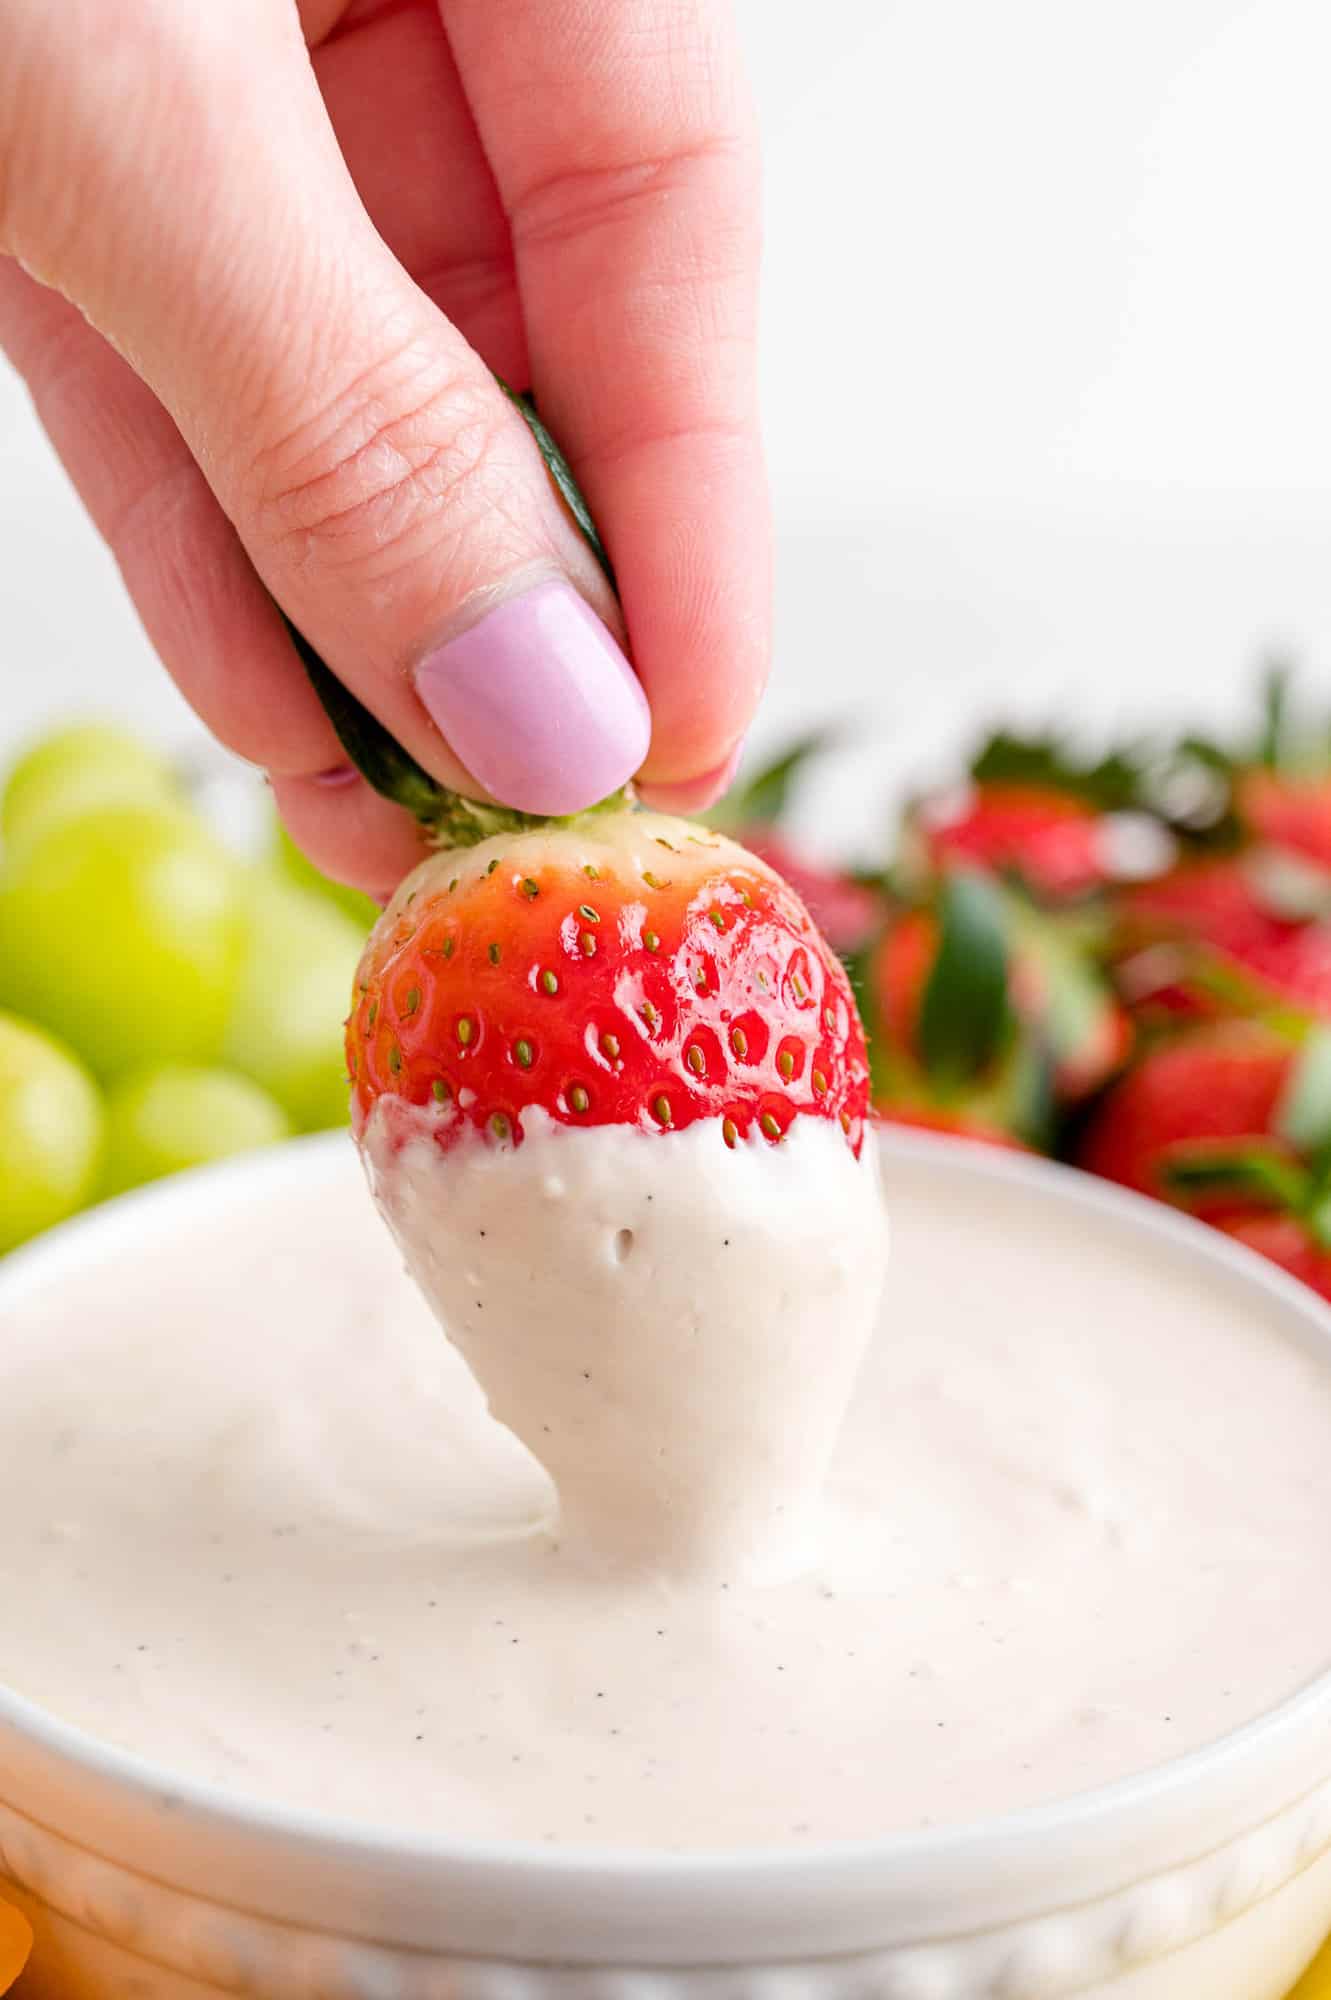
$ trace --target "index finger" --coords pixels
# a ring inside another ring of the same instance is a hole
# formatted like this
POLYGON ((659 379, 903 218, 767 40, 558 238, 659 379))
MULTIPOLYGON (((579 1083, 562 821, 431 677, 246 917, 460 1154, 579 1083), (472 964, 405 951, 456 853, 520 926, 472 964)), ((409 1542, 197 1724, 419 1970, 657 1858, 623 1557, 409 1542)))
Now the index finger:
MULTIPOLYGON (((537 399, 572 463, 615 562, 633 658, 650 700, 654 732, 643 778, 651 786, 712 789, 743 735, 765 683, 770 651, 770 529, 757 413, 756 336, 760 219, 756 139, 728 9, 707 0, 515 0, 439 0, 454 54, 510 223, 537 399)), ((706 802, 681 790, 680 804, 706 802)))

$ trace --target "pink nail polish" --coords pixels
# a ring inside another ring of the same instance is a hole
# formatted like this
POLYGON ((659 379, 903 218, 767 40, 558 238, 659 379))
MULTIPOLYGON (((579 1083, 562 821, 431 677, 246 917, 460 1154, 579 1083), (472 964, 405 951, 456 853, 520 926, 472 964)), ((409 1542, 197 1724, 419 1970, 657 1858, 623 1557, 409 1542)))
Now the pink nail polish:
POLYGON ((551 579, 497 605, 473 625, 426 657, 414 673, 421 701, 459 759, 495 798, 522 811, 558 815, 580 811, 607 796, 632 777, 645 756, 651 730, 646 696, 621 649, 581 596, 566 584, 551 579))

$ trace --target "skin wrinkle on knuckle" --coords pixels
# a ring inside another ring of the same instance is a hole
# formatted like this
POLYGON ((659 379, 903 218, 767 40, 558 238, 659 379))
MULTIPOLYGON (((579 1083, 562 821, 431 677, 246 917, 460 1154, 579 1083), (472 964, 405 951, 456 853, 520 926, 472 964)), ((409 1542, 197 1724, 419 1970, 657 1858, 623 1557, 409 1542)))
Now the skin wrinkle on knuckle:
POLYGON ((738 191, 742 196, 749 174, 747 141, 735 135, 716 134, 683 143, 656 157, 636 157, 617 164, 557 169, 521 192, 512 205, 513 240, 519 257, 532 249, 558 248, 573 240, 633 218, 645 207, 665 208, 685 191, 692 195, 701 177, 717 181, 717 212, 723 215, 738 191))
POLYGON ((313 559, 337 568, 401 561, 424 536, 426 544, 446 513, 459 521, 480 508, 494 479, 505 412, 488 394, 441 366, 437 358, 405 371, 405 378, 368 388, 363 384, 265 452, 250 474, 260 532, 275 546, 304 563, 313 559))

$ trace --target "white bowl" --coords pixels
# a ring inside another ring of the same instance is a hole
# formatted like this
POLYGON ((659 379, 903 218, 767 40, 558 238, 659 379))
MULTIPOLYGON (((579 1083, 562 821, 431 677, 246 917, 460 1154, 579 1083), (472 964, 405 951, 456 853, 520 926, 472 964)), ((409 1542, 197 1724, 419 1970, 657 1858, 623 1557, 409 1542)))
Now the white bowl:
MULTIPOLYGON (((1201 1751, 1099 1792, 958 1829, 818 1849, 670 1856, 385 1835, 311 1814, 242 1801, 107 1746, 0 1688, 0 1873, 14 1886, 38 1933, 24 2000, 193 2000, 224 1993, 292 2000, 1060 2000, 1280 2000, 1331 1928, 1331 1671, 1292 1699, 1201 1751)), ((1269 1265, 1182 1217, 1059 1167, 944 1140, 895 1134, 883 1139, 888 1161, 937 1179, 1022 1183, 1048 1204, 1051 1220, 1108 1217, 1203 1267, 1209 1265, 1331 1365, 1331 1310, 1269 1265)), ((305 1141, 132 1196, 48 1236, 0 1266, 0 1323, 24 1293, 91 1265, 141 1257, 161 1234, 225 1207, 274 1209, 293 1189, 359 1172, 343 1137, 305 1141)), ((0 1617, 21 1617, 24 1606, 0 1581, 0 1617)))

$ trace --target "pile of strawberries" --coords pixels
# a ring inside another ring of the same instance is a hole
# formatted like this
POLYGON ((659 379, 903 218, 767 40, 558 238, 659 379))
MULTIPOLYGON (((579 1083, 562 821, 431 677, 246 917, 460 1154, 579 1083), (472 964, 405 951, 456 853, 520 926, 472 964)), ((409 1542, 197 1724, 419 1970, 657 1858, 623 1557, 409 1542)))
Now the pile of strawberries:
POLYGON ((727 823, 790 879, 849 968, 868 1031, 874 1105, 883 1118, 1055 1156, 1189 1211, 1267 1255, 1331 1299, 1331 728, 1319 740, 1291 724, 1284 676, 1270 676, 1262 725, 1250 743, 1135 744, 1090 762, 1058 740, 994 735, 974 758, 965 787, 912 802, 889 867, 856 873, 825 871, 805 862, 782 824, 792 778, 817 744, 802 745, 727 802, 727 823))

